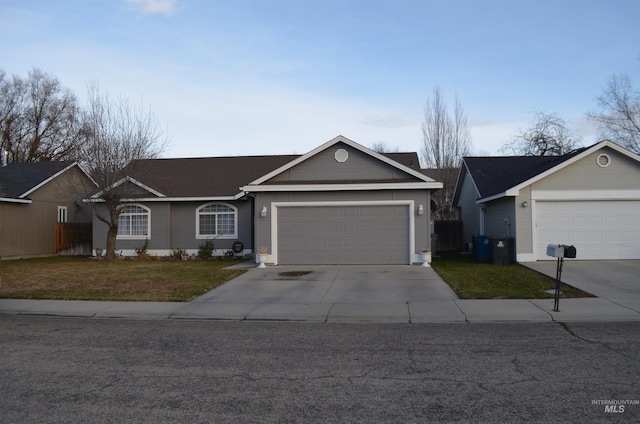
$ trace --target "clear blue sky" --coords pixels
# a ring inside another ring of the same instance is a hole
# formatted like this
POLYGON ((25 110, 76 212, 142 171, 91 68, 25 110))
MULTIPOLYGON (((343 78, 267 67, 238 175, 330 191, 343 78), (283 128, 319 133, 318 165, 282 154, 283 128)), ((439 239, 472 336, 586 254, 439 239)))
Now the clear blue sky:
POLYGON ((304 153, 340 134, 368 147, 379 141, 402 151, 419 151, 422 142, 421 123, 425 101, 438 86, 451 106, 457 94, 468 116, 475 154, 494 154, 520 128, 526 128, 535 111, 555 112, 563 116, 588 145, 596 141, 595 129, 585 120, 585 113, 596 108, 595 99, 613 73, 627 73, 640 85, 640 0, 185 0, 0 0, 0 70, 24 76, 35 66, 55 76, 84 102, 89 81, 96 81, 111 97, 123 96, 150 107, 173 141, 166 157, 304 153))

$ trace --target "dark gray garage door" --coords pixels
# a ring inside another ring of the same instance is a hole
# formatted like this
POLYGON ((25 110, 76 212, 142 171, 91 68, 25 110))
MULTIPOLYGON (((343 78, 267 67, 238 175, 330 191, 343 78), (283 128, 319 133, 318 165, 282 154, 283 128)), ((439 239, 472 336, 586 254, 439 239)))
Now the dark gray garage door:
POLYGON ((368 206, 338 206, 278 207, 278 263, 283 264, 409 264, 409 218, 407 205, 396 205, 368 206))

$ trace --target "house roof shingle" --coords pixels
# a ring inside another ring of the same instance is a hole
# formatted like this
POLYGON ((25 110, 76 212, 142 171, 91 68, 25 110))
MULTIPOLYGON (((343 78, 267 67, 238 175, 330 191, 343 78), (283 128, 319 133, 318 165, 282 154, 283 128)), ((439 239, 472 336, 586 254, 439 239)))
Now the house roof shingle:
POLYGON ((10 163, 5 166, 0 167, 0 197, 17 199, 29 192, 29 191, 74 163, 70 161, 53 161, 49 162, 10 163))
MULTIPOLYGON (((143 184, 167 197, 191 197, 196 198, 216 196, 224 197, 237 195, 241 187, 275 170, 300 157, 302 155, 272 155, 270 156, 242 156, 191 158, 136 160, 132 162, 129 176, 143 184)), ((413 153, 384 153, 387 157, 410 168, 420 170, 417 153, 413 153)))
POLYGON ((465 157, 464 162, 473 179, 480 194, 480 198, 484 198, 496 195, 502 193, 511 188, 570 159, 585 150, 587 148, 581 148, 561 156, 511 156, 489 157, 465 157))

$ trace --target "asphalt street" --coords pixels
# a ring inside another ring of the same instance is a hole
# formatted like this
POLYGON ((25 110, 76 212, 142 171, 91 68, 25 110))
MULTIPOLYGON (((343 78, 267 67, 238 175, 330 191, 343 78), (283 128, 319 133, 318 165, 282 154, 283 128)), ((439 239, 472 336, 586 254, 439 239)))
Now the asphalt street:
POLYGON ((2 423, 125 423, 214 423, 329 422, 367 423, 482 422, 589 422, 640 422, 640 367, 639 354, 640 322, 576 323, 338 324, 195 321, 164 320, 160 321, 0 317, 0 415, 2 423))

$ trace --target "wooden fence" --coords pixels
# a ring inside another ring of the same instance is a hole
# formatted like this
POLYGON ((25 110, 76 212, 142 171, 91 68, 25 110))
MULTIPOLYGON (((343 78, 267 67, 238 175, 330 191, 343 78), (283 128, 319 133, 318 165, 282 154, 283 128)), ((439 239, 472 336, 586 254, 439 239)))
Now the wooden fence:
POLYGON ((434 232, 438 235, 437 250, 444 251, 450 251, 462 249, 463 240, 462 221, 434 221, 434 232))
POLYGON ((92 246, 92 223, 56 223, 56 253, 60 255, 87 255, 91 254, 92 246))

